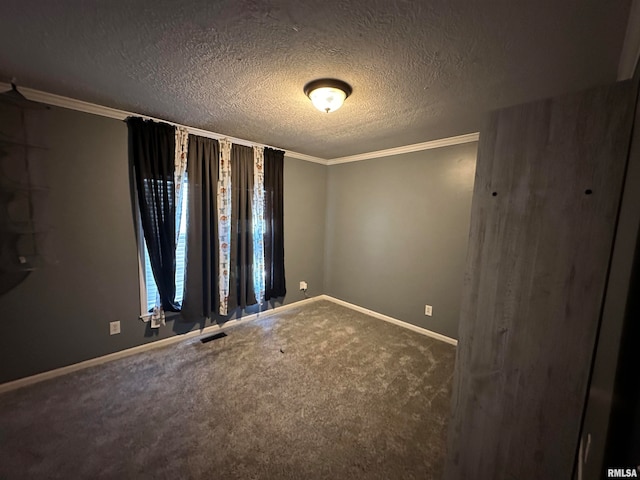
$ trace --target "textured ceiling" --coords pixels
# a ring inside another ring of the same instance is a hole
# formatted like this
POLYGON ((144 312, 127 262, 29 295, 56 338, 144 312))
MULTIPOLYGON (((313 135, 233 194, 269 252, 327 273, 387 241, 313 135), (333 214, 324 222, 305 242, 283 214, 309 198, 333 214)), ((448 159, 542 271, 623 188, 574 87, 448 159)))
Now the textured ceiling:
POLYGON ((333 158, 477 131, 484 113, 492 109, 580 89, 615 80, 630 4, 629 0, 496 0, 484 2, 472 0, 326 0, 320 1, 196 0, 1 0, 0 7, 0 82, 16 78, 19 85, 159 118, 323 158, 333 158), (335 77, 351 83, 354 92, 339 111, 327 115, 316 110, 302 92, 305 82, 322 77, 335 77))

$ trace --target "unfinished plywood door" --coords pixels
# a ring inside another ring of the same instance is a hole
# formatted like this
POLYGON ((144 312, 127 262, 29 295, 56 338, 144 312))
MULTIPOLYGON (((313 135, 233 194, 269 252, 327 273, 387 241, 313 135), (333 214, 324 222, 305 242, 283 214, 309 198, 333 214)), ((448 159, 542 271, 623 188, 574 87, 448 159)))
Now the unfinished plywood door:
POLYGON ((445 480, 571 480, 590 368, 605 287, 630 138, 634 90, 630 83, 620 83, 586 92, 494 112, 480 136, 464 291, 462 304, 452 413, 445 480))

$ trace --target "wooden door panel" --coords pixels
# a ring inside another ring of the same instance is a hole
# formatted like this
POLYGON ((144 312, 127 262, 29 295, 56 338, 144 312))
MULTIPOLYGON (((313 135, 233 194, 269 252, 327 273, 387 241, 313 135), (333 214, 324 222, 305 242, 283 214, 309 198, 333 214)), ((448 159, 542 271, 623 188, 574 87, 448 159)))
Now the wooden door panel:
POLYGON ((555 480, 571 478, 591 361, 596 337, 629 146, 634 101, 630 81, 562 97, 493 112, 480 137, 458 345, 452 416, 445 479, 555 480))

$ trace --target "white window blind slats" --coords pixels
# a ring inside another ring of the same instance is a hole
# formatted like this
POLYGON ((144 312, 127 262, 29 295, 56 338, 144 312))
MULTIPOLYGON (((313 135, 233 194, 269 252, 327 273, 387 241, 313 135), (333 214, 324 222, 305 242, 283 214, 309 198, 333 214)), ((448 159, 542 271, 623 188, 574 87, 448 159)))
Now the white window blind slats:
MULTIPOLYGON (((175 276, 176 290, 176 295, 175 299, 177 303, 181 304, 183 300, 184 290, 184 284, 186 269, 186 242, 187 220, 187 208, 188 186, 186 176, 183 181, 181 218, 177 219, 179 227, 179 234, 176 249, 176 272, 175 276)), ((146 294, 147 311, 152 311, 154 307, 159 304, 159 295, 152 271, 150 261, 146 244, 144 244, 144 267, 146 294)))

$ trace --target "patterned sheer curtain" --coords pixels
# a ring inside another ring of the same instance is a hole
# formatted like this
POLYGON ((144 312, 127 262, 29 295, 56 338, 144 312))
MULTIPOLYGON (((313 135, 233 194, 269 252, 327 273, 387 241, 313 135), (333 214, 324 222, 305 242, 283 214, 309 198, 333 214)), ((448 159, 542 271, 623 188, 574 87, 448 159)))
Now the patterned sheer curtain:
POLYGON ((218 224, 219 246, 219 312, 222 316, 228 314, 230 276, 231 217, 231 141, 224 139, 219 142, 220 151, 218 172, 219 172, 217 195, 218 224))
MULTIPOLYGON (((175 135, 175 150, 174 163, 175 167, 174 174, 176 205, 176 219, 182 219, 182 210, 184 185, 187 169, 187 159, 189 134, 187 129, 182 127, 177 127, 175 135)), ((176 230, 176 242, 179 234, 179 227, 176 230)))
POLYGON ((254 287, 257 303, 263 303, 265 295, 265 259, 264 252, 265 218, 264 210, 265 206, 264 175, 264 147, 253 147, 254 159, 254 177, 253 200, 252 218, 253 228, 253 243, 254 287))

